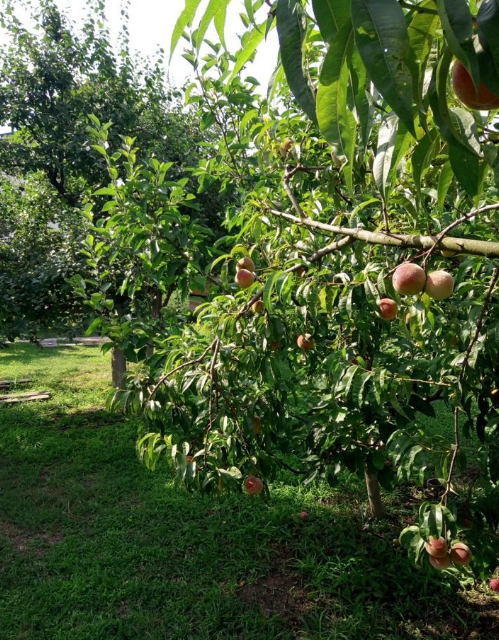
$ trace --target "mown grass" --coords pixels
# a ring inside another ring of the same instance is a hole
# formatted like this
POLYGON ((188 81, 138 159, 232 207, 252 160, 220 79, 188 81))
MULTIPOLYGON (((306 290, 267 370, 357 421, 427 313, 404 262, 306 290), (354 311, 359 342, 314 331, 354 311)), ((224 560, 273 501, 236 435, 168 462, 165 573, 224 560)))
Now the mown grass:
POLYGON ((165 640, 257 640, 394 639, 499 638, 496 613, 498 600, 472 590, 472 579, 458 581, 458 574, 414 569, 394 540, 404 519, 410 519, 417 504, 398 492, 387 496, 391 518, 377 526, 366 520, 363 488, 355 478, 346 475, 336 491, 320 485, 305 489, 282 480, 273 484, 270 501, 240 495, 202 497, 175 490, 165 467, 151 474, 137 462, 134 450, 136 429, 133 424, 103 410, 111 362, 98 349, 85 347, 39 350, 35 345, 14 345, 0 353, 0 378, 33 377, 32 389, 50 389, 54 397, 48 402, 0 406, 0 640, 165 640), (310 514, 305 520, 298 517, 303 509, 310 514))

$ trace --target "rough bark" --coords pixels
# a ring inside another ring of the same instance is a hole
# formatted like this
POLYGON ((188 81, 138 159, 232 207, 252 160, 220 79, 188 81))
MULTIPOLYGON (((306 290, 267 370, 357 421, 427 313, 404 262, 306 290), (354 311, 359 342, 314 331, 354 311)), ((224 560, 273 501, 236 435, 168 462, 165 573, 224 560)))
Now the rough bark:
POLYGON ((120 388, 122 379, 126 372, 127 364, 126 359, 124 355, 122 350, 116 347, 113 347, 112 352, 112 383, 114 388, 120 388))
POLYGON ((378 520, 385 518, 385 512, 380 492, 380 488, 377 475, 370 472, 365 468, 365 478, 369 502, 370 509, 372 517, 378 520))

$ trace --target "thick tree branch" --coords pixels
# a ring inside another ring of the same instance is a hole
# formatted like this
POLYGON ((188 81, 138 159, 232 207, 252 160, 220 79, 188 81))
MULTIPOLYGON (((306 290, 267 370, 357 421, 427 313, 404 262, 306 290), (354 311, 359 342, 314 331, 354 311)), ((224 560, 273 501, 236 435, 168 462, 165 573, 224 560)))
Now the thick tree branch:
MULTIPOLYGON (((390 246, 401 248, 413 248, 425 250, 433 248, 439 237, 410 234, 403 234, 368 231, 362 228, 351 228, 338 226, 315 221, 308 218, 300 218, 269 207, 265 210, 272 215, 289 221, 295 224, 336 234, 347 236, 370 244, 390 246)), ((451 237, 444 237, 438 243, 439 247, 446 250, 491 258, 499 258, 499 242, 485 241, 465 238, 451 237)), ((499 203, 476 210, 473 215, 499 208, 499 203)))

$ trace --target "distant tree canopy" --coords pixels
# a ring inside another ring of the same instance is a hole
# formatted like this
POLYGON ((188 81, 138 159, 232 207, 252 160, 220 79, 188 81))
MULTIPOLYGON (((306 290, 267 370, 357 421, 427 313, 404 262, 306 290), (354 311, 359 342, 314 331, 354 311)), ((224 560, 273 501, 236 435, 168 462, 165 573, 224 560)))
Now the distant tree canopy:
POLYGON ((179 91, 168 87, 164 81, 161 52, 152 66, 134 58, 129 48, 125 21, 118 54, 113 50, 108 29, 104 25, 103 7, 100 2, 91 1, 87 18, 80 32, 59 10, 53 0, 15 2, 16 10, 22 7, 28 10, 35 29, 24 26, 14 10, 13 2, 7 0, 0 12, 0 21, 9 34, 9 41, 0 50, 2 55, 0 89, 0 124, 11 126, 16 136, 0 141, 0 167, 7 172, 42 171, 60 196, 71 205, 81 204, 81 177, 92 188, 101 185, 105 175, 105 166, 88 142, 88 114, 95 114, 101 122, 113 122, 109 144, 116 144, 120 135, 131 136, 142 150, 175 163, 179 172, 196 158, 202 138, 196 121, 190 112, 181 106, 179 91))
MULTIPOLYGON (((98 212, 104 198, 93 195, 110 181, 105 158, 89 136, 90 114, 111 125, 107 130, 106 148, 117 150, 129 137, 141 156, 172 163, 168 175, 170 181, 184 179, 186 193, 197 193, 198 181, 190 168, 197 165, 205 143, 218 133, 201 126, 195 110, 183 105, 183 92, 166 84, 162 50, 153 62, 144 60, 130 51, 125 11, 117 46, 113 46, 105 18, 104 3, 99 0, 90 0, 83 25, 77 28, 59 9, 53 0, 3 0, 0 4, 0 23, 7 33, 8 40, 0 49, 0 125, 11 127, 12 135, 0 138, 0 174, 4 175, 7 188, 0 202, 5 214, 0 227, 0 264, 3 270, 0 282, 0 299, 4 300, 0 320, 0 331, 3 336, 36 335, 39 330, 62 325, 71 318, 82 318, 82 305, 71 298, 65 279, 78 273, 87 278, 86 266, 79 254, 79 241, 87 235, 81 212, 87 202, 96 201, 98 212), (66 241, 49 223, 63 220, 68 233, 66 241)), ((194 206, 181 207, 183 214, 208 226, 219 236, 224 206, 230 199, 230 185, 222 195, 218 186, 213 185, 197 196, 194 206)), ((119 167, 120 176, 126 179, 126 169, 119 167)), ((110 290, 117 291, 119 283, 110 290)))

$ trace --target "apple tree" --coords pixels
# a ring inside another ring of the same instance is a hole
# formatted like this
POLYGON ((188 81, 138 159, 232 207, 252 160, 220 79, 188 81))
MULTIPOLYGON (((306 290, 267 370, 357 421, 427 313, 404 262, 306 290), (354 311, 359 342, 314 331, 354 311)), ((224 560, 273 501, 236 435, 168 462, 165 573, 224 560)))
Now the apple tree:
POLYGON ((227 234, 207 272, 220 283, 192 323, 166 339, 158 366, 137 372, 129 389, 115 393, 113 404, 141 414, 144 423, 137 453, 151 469, 165 457, 180 484, 197 491, 241 490, 268 493, 267 482, 283 466, 308 483, 319 477, 334 485, 343 468, 364 476, 373 517, 385 515, 380 489, 404 481, 423 483, 433 475, 441 485, 436 503, 422 503, 417 524, 402 531, 401 538, 414 562, 430 562, 437 568, 469 563, 476 574, 484 577, 497 567, 499 510, 498 299, 498 129, 495 118, 499 100, 499 2, 457 0, 305 0, 246 1, 240 15, 244 31, 237 52, 227 51, 223 31, 228 0, 213 0, 196 23, 197 1, 186 2, 173 33, 172 50, 183 35, 188 42, 184 57, 190 61, 199 79, 186 92, 205 126, 220 132, 220 139, 196 170, 201 190, 211 183, 238 185, 239 205, 226 210, 227 234), (265 98, 255 93, 256 80, 243 71, 267 33, 275 27, 279 38, 279 61, 265 98), (435 415, 436 405, 453 413, 454 429, 451 439, 433 432, 424 417, 435 415), (480 453, 470 469, 462 444, 464 439, 475 438, 480 453), (205 36, 212 22, 218 36, 216 43, 205 36), (466 486, 459 474, 465 469, 472 475, 466 486))

